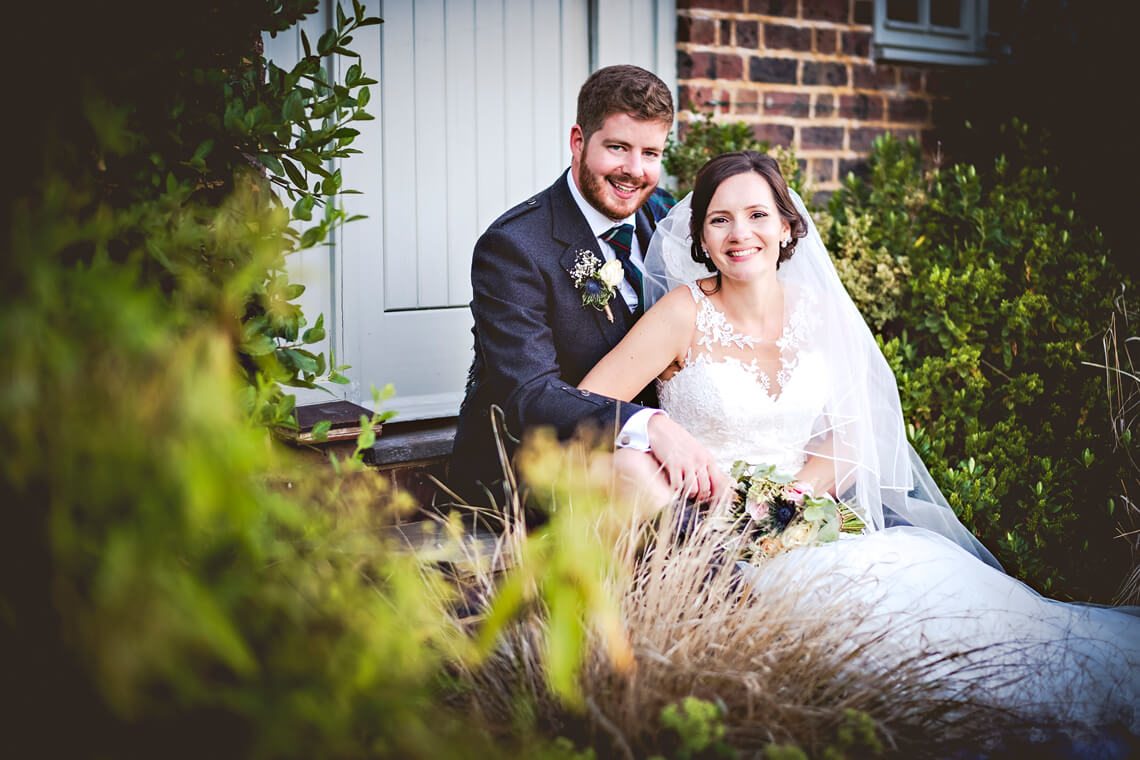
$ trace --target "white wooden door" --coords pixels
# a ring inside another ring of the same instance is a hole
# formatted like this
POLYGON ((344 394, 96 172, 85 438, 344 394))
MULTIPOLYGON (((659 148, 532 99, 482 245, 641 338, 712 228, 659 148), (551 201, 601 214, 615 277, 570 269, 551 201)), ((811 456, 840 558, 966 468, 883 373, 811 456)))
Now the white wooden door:
MULTIPOLYGON (((482 230, 502 212, 550 184, 569 164, 569 129, 574 122, 577 90, 594 67, 621 62, 636 63, 656 71, 673 87, 675 80, 673 2, 642 0, 591 3, 587 0, 375 0, 367 3, 369 15, 379 15, 385 22, 355 35, 351 47, 362 55, 364 72, 381 82, 371 88, 373 120, 353 124, 362 132, 353 145, 364 152, 343 163, 345 186, 364 193, 342 197, 347 212, 368 217, 343 227, 332 250, 303 255, 290 265, 310 286, 305 314, 325 312, 338 362, 351 364, 351 385, 332 388, 349 399, 370 406, 370 387, 393 382, 398 396, 386 405, 405 419, 451 415, 457 411, 471 358, 470 265, 472 247, 482 230), (625 31, 599 34, 591 30, 618 25, 625 31)), ((310 39, 319 38, 319 30, 305 28, 310 39)), ((319 399, 305 395, 298 402, 319 399)), ((321 17, 327 25, 331 10, 321 17)))

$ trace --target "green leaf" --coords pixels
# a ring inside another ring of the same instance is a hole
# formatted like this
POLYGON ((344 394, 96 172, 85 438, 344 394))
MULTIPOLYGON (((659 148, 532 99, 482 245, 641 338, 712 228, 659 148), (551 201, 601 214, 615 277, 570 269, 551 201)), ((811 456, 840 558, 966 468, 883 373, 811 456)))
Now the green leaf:
POLYGON ((250 356, 263 356, 273 353, 277 348, 275 341, 265 334, 255 334, 246 339, 240 346, 240 350, 250 356))
POLYGON ((315 119, 323 118, 334 112, 336 110, 337 104, 330 100, 326 100, 319 103, 314 106, 311 116, 315 119))
POLYGON ((341 374, 337 372, 334 372, 329 375, 328 380, 331 382, 338 384, 345 385, 351 383, 350 379, 341 374))
POLYGON ((338 37, 336 29, 329 29, 319 38, 317 48, 318 54, 323 57, 329 54, 335 46, 338 37))
POLYGON ((280 160, 275 156, 271 154, 266 154, 262 153, 257 155, 258 160, 267 168, 276 175, 280 176, 284 175, 285 171, 280 160))
POLYGON ((338 31, 341 31, 348 22, 348 20, 339 1, 336 6, 336 27, 338 31))
POLYGON ((310 43, 306 34, 302 28, 301 33, 301 38, 305 56, 307 58, 312 56, 312 51, 310 43))
POLYGON ((326 335, 326 331, 322 328, 314 327, 304 331, 301 338, 302 343, 307 344, 313 344, 318 343, 325 339, 326 335))
POLYGON ((306 194, 297 201, 292 210, 292 215, 294 219, 305 221, 312 221, 312 210, 315 202, 312 195, 306 194))
POLYGON ((320 442, 326 441, 328 437, 328 433, 331 428, 331 422, 328 420, 321 420, 314 425, 312 429, 312 436, 315 441, 320 442))
POLYGON ((360 64, 353 64, 347 69, 345 77, 345 84, 350 87, 355 86, 362 74, 362 69, 360 64))
POLYGON ((374 386, 371 387, 371 393, 373 400, 375 409, 379 409, 382 404, 395 396, 395 387, 393 383, 387 383, 382 389, 378 389, 374 386))
POLYGON ((277 406, 276 413, 277 422, 281 422, 291 417, 296 405, 296 397, 291 394, 283 396, 277 406))
POLYGON ((282 116, 284 120, 296 122, 304 120, 306 117, 304 103, 304 97, 301 92, 297 90, 293 90, 287 97, 284 102, 282 108, 282 116))
POLYGON ((297 167, 288 159, 282 158, 281 162, 285 169, 285 172, 289 179, 298 187, 306 187, 306 178, 297 167))
POLYGON ((375 432, 372 428, 369 419, 362 415, 361 419, 364 428, 358 436, 357 441, 357 449, 362 450, 370 448, 375 444, 376 438, 375 432))
POLYGON ((332 175, 332 176, 324 181, 322 188, 325 195, 331 195, 336 193, 339 189, 342 181, 341 170, 338 168, 332 175))
POLYGON ((201 143, 195 151, 191 160, 192 163, 201 162, 209 155, 213 148, 214 144, 214 139, 207 139, 201 143))
POLYGON ((310 248, 318 244, 324 240, 327 234, 327 230, 324 224, 322 224, 305 231, 302 235, 300 244, 300 248, 305 249, 310 248))
POLYGON ((295 157, 309 172, 319 173, 323 172, 323 168, 320 159, 314 152, 308 150, 296 151, 295 157))
POLYGON ((288 357, 288 361, 294 367, 305 372, 315 374, 317 369, 317 364, 316 357, 309 352, 299 349, 286 348, 278 352, 288 357))
POLYGON ((366 106, 370 100, 370 91, 368 87, 362 87, 359 91, 356 97, 358 106, 362 108, 366 106))

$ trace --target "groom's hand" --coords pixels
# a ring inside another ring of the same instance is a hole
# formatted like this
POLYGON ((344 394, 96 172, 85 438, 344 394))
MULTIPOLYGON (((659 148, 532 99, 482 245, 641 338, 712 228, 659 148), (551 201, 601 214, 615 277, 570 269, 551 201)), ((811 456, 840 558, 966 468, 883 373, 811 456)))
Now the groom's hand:
POLYGON ((686 496, 691 496, 702 501, 714 501, 725 496, 730 490, 733 482, 731 478, 720 470, 712 456, 705 447, 682 427, 664 414, 656 414, 649 420, 648 432, 651 451, 661 465, 670 487, 686 496))

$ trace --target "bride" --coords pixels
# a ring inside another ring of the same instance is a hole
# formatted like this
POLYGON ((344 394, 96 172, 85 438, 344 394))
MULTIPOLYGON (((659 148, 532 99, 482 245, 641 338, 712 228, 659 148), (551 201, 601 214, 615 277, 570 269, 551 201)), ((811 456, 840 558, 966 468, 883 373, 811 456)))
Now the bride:
MULTIPOLYGON (((920 648, 944 654, 947 661, 977 658, 980 667, 964 670, 993 704, 1036 721, 1095 731, 1114 724, 1140 738, 1140 620, 1135 609, 1099 607, 1050 601, 1002 572, 996 560, 957 519, 906 440, 895 380, 871 333, 843 287, 802 201, 788 188, 774 159, 746 150, 718 156, 701 168, 692 193, 660 224, 646 258, 647 290, 674 285, 582 382, 580 388, 627 400, 655 378, 662 409, 707 447, 725 473, 736 460, 769 465, 796 478, 800 490, 835 496, 853 506, 867 524, 866 534, 791 551, 742 570, 749 583, 808 588, 787 578, 842 577, 842 594, 876 606, 875 635, 901 659, 920 648)), ((670 487, 652 454, 619 448, 614 464, 660 505, 671 497, 670 487)), ((810 592, 796 603, 813 604, 810 592)))

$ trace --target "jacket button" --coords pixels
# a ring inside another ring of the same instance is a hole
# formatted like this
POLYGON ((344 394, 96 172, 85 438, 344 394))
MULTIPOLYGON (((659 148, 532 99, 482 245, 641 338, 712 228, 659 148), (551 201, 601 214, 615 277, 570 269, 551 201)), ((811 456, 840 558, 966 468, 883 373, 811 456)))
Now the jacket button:
POLYGON ((590 396, 590 391, 586 390, 581 390, 580 392, 583 397, 587 397, 590 396))
POLYGON ((526 201, 527 205, 535 205, 537 202, 537 200, 534 196, 526 201))

